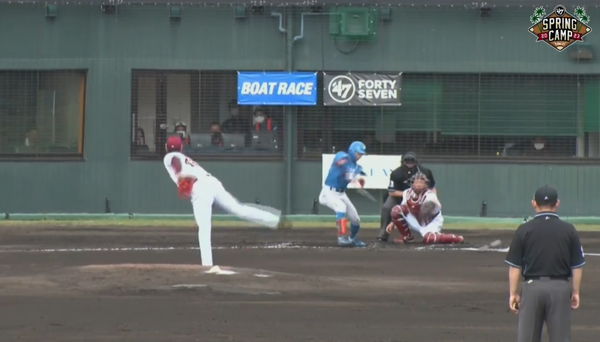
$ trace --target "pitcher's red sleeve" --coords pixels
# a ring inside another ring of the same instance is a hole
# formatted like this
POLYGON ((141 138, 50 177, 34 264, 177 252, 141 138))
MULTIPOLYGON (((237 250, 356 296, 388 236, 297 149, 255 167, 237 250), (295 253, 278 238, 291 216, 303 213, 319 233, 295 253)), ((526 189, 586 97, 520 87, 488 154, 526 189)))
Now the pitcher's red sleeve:
POLYGON ((182 169, 182 163, 180 159, 176 157, 173 157, 171 160, 171 167, 172 167, 175 174, 177 174, 181 173, 182 169))

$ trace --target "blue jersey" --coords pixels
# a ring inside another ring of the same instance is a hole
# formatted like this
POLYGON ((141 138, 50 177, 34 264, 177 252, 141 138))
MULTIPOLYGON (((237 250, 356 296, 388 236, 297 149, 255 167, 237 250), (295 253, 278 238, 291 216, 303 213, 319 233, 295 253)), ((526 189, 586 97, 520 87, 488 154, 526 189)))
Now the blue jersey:
POLYGON ((332 163, 325 181, 325 185, 341 191, 345 190, 350 182, 360 174, 364 175, 364 173, 361 166, 356 163, 347 153, 341 151, 336 154, 332 163))

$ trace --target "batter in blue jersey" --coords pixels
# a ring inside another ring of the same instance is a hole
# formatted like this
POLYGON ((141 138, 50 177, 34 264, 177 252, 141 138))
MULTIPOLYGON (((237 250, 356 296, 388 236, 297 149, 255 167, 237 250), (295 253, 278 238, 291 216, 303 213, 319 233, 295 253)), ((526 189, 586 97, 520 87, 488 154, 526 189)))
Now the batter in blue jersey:
POLYGON ((357 236, 360 226, 360 219, 356 209, 346 194, 346 189, 351 182, 356 182, 362 186, 364 185, 364 173, 361 166, 356 163, 366 152, 365 144, 359 141, 355 141, 350 146, 347 152, 338 152, 335 156, 328 173, 326 179, 319 197, 320 204, 324 205, 335 211, 336 215, 336 224, 338 232, 338 244, 341 246, 349 246, 364 247, 365 243, 358 239, 357 236), (350 234, 348 235, 346 229, 346 216, 350 222, 350 234))

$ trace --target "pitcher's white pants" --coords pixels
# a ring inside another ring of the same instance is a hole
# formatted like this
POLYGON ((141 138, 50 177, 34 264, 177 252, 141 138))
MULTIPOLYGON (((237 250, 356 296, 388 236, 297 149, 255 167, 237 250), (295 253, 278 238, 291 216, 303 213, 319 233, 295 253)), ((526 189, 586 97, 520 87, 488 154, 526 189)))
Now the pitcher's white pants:
POLYGON ((350 200, 345 192, 338 192, 332 189, 328 186, 324 186, 321 191, 319 196, 319 200, 320 204, 324 205, 333 210, 337 213, 345 213, 348 218, 352 224, 358 225, 360 223, 360 219, 356 209, 350 200))
POLYGON ((221 182, 214 177, 210 176, 198 178, 192 189, 192 203, 195 220, 198 226, 198 235, 202 266, 213 266, 211 236, 211 229, 212 207, 214 202, 226 211, 243 219, 251 222, 272 228, 276 228, 280 219, 278 216, 262 210, 239 203, 238 200, 225 190, 221 182))
POLYGON ((405 216, 406 221, 411 229, 412 230, 417 232, 424 237, 428 233, 440 233, 442 228, 444 220, 441 211, 430 223, 424 226, 421 226, 416 218, 410 213, 405 216))

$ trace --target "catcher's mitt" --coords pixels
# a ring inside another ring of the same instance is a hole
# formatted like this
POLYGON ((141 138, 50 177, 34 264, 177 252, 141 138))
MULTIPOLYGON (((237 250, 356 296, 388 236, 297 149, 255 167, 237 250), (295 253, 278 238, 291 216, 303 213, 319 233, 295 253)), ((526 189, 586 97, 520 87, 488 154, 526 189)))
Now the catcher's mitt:
POLYGON ((422 203, 420 208, 419 215, 418 219, 420 224, 428 224, 433 216, 437 207, 436 203, 433 201, 424 201, 426 202, 422 203))
POLYGON ((191 197, 191 193, 193 188, 193 186, 196 180, 195 178, 185 177, 181 177, 178 181, 178 186, 177 191, 178 197, 182 198, 183 199, 188 199, 191 197))

